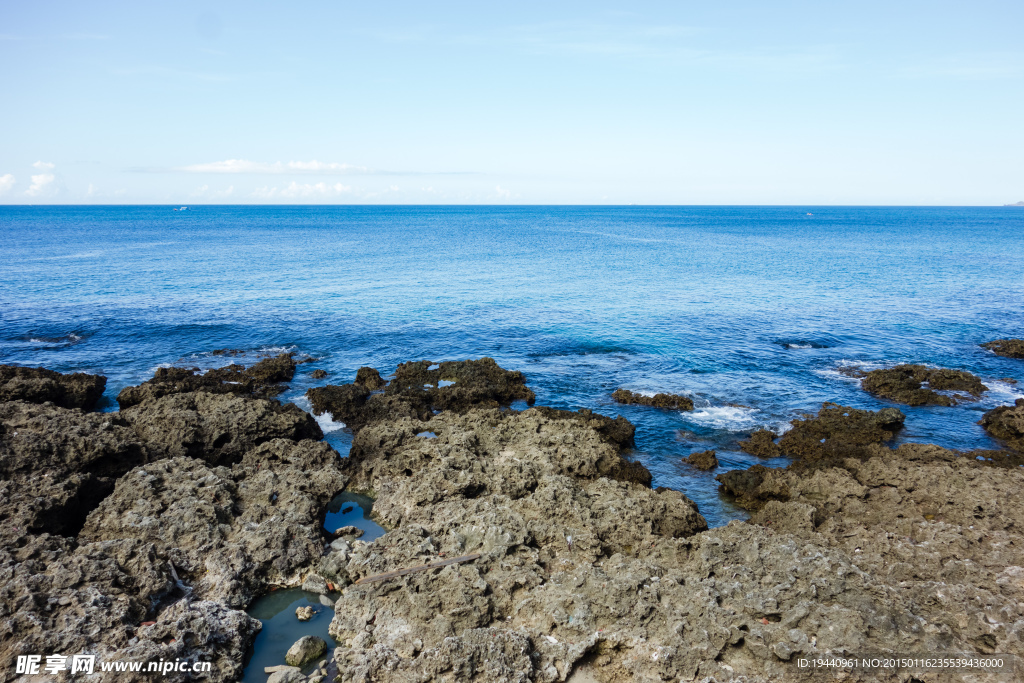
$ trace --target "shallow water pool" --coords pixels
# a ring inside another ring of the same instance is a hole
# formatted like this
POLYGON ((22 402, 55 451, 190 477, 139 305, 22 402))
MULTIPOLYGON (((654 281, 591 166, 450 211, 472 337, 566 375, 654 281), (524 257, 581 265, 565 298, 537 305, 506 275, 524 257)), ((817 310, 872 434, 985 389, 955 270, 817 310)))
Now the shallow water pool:
POLYGON ((320 603, 319 594, 295 588, 275 591, 254 601, 246 612, 263 623, 263 628, 255 640, 244 669, 243 683, 266 683, 268 676, 264 671, 265 667, 285 664, 285 655, 290 646, 302 637, 308 635, 318 636, 327 643, 328 649, 324 656, 308 665, 303 673, 310 673, 318 662, 329 657, 336 646, 335 642, 328 634, 328 628, 335 610, 320 603), (309 621, 304 622, 297 620, 295 609, 305 605, 313 606, 315 613, 309 621))

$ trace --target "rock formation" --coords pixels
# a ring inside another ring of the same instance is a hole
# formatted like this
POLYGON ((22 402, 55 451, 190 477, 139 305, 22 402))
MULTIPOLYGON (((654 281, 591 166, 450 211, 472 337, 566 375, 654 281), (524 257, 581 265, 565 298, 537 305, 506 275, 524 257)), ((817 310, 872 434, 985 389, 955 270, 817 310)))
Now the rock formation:
POLYGON ((714 450, 706 450, 708 451, 695 452, 683 459, 684 461, 700 470, 707 471, 718 467, 719 463, 714 450))
POLYGON ((63 374, 42 368, 36 368, 2 365, 0 369, 0 402, 13 401, 24 401, 34 403, 50 402, 62 408, 78 408, 84 410, 92 410, 105 390, 106 377, 82 373, 63 374))
POLYGON ((681 395, 662 393, 658 393, 653 396, 648 396, 623 389, 619 389, 612 393, 612 397, 617 403, 628 404, 633 404, 685 411, 692 411, 694 407, 692 399, 681 395))
POLYGON ((928 405, 950 406, 961 401, 977 400, 983 392, 989 390, 978 377, 965 371, 942 368, 932 368, 922 365, 903 364, 892 368, 873 370, 865 374, 862 383, 862 389, 874 395, 911 406, 928 405), (966 392, 952 397, 937 393, 937 391, 953 391, 966 392))
POLYGON ((980 344, 981 347, 991 350, 994 354, 1010 358, 1024 359, 1024 340, 1020 339, 999 339, 993 341, 980 344))

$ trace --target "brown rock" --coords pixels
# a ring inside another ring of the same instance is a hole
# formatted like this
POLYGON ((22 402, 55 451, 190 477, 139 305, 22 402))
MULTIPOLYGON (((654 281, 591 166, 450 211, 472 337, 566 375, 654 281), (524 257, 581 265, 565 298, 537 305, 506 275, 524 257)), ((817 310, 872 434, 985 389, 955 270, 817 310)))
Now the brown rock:
POLYGON ((619 403, 628 404, 633 404, 685 411, 692 411, 694 407, 693 400, 685 396, 665 393, 659 393, 653 396, 647 396, 624 389, 619 389, 612 393, 612 398, 619 403))
POLYGON ((688 457, 682 459, 687 463, 701 470, 707 471, 716 468, 719 464, 714 450, 708 450, 704 451, 691 453, 688 457))
POLYGON ((782 450, 774 441, 777 436, 775 432, 764 429, 759 429, 752 433, 750 439, 739 443, 740 449, 748 453, 759 457, 770 458, 778 457, 782 455, 782 450))
POLYGON ((38 368, 3 365, 0 368, 0 401, 23 401, 35 403, 50 402, 62 408, 76 408, 87 411, 93 409, 104 391, 107 377, 82 373, 63 374, 42 368, 38 368))
POLYGON ((862 388, 874 395, 908 405, 933 405, 950 406, 956 403, 957 399, 935 392, 946 390, 965 392, 976 399, 988 389, 976 376, 965 371, 905 364, 886 369, 873 370, 867 373, 862 381, 862 388), (922 387, 925 382, 930 386, 927 388, 922 387))
POLYGON ((998 355, 1010 358, 1024 359, 1024 340, 1020 339, 1001 339, 979 344, 984 348, 991 350, 998 355))

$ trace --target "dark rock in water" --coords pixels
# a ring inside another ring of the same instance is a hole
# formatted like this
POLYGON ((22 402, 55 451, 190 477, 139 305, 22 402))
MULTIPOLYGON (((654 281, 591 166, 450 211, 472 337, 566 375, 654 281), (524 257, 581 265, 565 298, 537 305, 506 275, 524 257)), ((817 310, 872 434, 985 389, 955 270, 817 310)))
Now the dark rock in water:
POLYGON ((327 377, 328 375, 327 371, 320 369, 315 369, 311 374, 312 379, 322 379, 327 377))
POLYGON ((383 389, 387 384, 376 369, 368 367, 361 367, 357 370, 357 374, 354 383, 364 387, 373 391, 383 389))
POLYGON ((731 470, 716 476, 716 480, 721 484, 722 490, 737 499, 737 504, 746 509, 757 510, 768 500, 788 500, 790 496, 788 486, 768 477, 775 471, 762 465, 754 465, 745 470, 731 470), (769 485, 765 486, 766 478, 769 478, 769 485))
POLYGON ((1001 356, 1018 359, 1024 359, 1024 340, 1020 339, 1001 339, 980 344, 981 347, 988 349, 1001 356))
POLYGON ((782 436, 778 443, 782 454, 797 459, 799 464, 812 465, 818 461, 851 457, 857 458, 865 456, 865 446, 890 441, 903 426, 905 415, 896 408, 885 408, 879 411, 866 411, 826 402, 816 416, 793 420, 791 429, 782 436))
POLYGON ((596 413, 588 409, 580 409, 576 412, 556 409, 544 406, 533 407, 532 410, 552 419, 566 419, 582 423, 594 430, 607 442, 614 444, 620 448, 626 448, 633 445, 636 428, 629 420, 620 415, 613 419, 607 416, 596 413))
POLYGON ((37 368, 2 365, 0 369, 0 401, 25 401, 33 403, 50 402, 62 408, 76 408, 87 411, 93 409, 104 391, 107 377, 82 373, 63 374, 42 368, 37 368))
POLYGON ((692 411, 694 407, 693 400, 685 396, 665 393, 658 393, 653 396, 647 396, 624 389, 619 389, 612 393, 612 398, 619 403, 628 404, 633 404, 685 411, 692 411))
POLYGON ((122 410, 138 404, 147 399, 158 398, 168 395, 200 391, 219 394, 236 394, 245 396, 270 398, 277 395, 286 388, 279 383, 290 381, 294 376, 296 364, 291 354, 282 354, 276 357, 264 359, 247 369, 237 364, 209 370, 203 375, 198 368, 159 368, 152 379, 138 386, 127 387, 120 392, 117 399, 122 410))
POLYGON ((385 385, 379 374, 371 368, 360 368, 355 383, 344 385, 331 385, 310 389, 305 395, 310 399, 314 414, 330 413, 334 419, 342 421, 354 432, 375 421, 405 417, 426 421, 437 411, 447 410, 463 412, 475 406, 498 407, 521 399, 532 405, 536 396, 526 385, 523 373, 505 371, 489 358, 482 359, 433 364, 429 361, 410 362, 399 365, 393 380, 385 385), (372 393, 383 386, 383 393, 372 393))
POLYGON ((230 464, 238 461, 246 451, 268 441, 281 438, 296 441, 322 438, 322 430, 313 418, 293 404, 282 405, 275 400, 256 399, 228 394, 197 392, 173 394, 151 399, 121 411, 121 415, 159 458, 185 456, 202 459, 212 464, 230 464))
POLYGON ((935 369, 920 365, 903 364, 887 369, 872 370, 865 375, 862 381, 862 388, 872 394, 911 406, 929 405, 952 406, 958 401, 954 398, 936 393, 945 390, 966 392, 976 399, 988 389, 975 375, 964 371, 941 368, 935 369), (922 387, 926 381, 930 388, 922 387))
POLYGON ((782 455, 782 450, 774 441, 778 436, 775 432, 764 429, 760 429, 753 432, 749 440, 739 442, 740 449, 748 453, 759 457, 770 458, 778 457, 782 455))
POLYGON ((1001 406, 985 413, 979 423, 986 431, 994 437, 1003 441, 1011 448, 1020 453, 1024 454, 1024 399, 1017 399, 1014 406, 1001 406))
POLYGON ((683 459, 684 461, 700 470, 707 471, 716 468, 719 464, 715 450, 708 450, 704 451, 691 453, 688 457, 683 459))

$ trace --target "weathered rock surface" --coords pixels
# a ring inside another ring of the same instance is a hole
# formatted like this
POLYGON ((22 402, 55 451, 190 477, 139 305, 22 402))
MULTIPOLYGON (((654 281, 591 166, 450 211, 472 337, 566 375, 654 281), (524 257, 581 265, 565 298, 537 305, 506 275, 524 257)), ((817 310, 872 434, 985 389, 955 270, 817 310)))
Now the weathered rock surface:
POLYGON ((213 464, 231 464, 238 461, 246 451, 273 439, 281 438, 296 441, 322 438, 322 430, 313 418, 293 404, 282 405, 274 400, 256 399, 233 395, 199 391, 187 393, 178 393, 151 399, 121 411, 123 417, 156 454, 166 458, 183 457, 199 458, 213 464))
POLYGON ((950 406, 963 401, 975 400, 988 389, 977 376, 965 371, 942 368, 932 368, 922 365, 903 364, 891 368, 868 371, 862 381, 862 388, 871 394, 911 406, 928 405, 950 406), (965 392, 951 397, 936 392, 949 391, 965 392))
POLYGON ((326 642, 319 637, 306 635, 302 637, 289 648, 285 656, 285 660, 288 665, 300 667, 320 657, 326 650, 326 642))
POLYGON ((122 410, 141 403, 146 400, 160 398, 168 395, 201 391, 213 393, 269 398, 278 394, 286 388, 280 383, 290 381, 294 376, 296 364, 292 354, 282 354, 278 356, 264 359, 247 369, 240 365, 234 364, 221 368, 211 369, 204 373, 198 368, 159 368, 152 379, 138 386, 127 387, 120 392, 117 399, 122 410))
POLYGON ((750 454, 761 457, 768 458, 778 457, 782 455, 781 449, 774 441, 778 436, 775 432, 764 429, 760 429, 753 432, 748 440, 739 442, 740 449, 750 454))
POLYGON ((247 452, 240 462, 231 467, 213 467, 200 460, 183 457, 161 460, 133 470, 119 480, 114 491, 87 519, 79 538, 88 541, 131 538, 149 542, 172 561, 178 573, 198 596, 221 601, 232 608, 242 608, 272 585, 297 585, 305 569, 321 557, 326 537, 322 528, 322 515, 330 499, 345 487, 346 480, 339 470, 337 453, 322 442, 276 439, 247 452))
POLYGON ((692 453, 682 460, 700 470, 707 471, 718 467, 719 463, 714 450, 709 450, 692 453))
POLYGON ((693 400, 685 396, 666 393, 658 393, 653 396, 648 396, 623 389, 619 389, 612 393, 612 398, 619 403, 626 404, 633 404, 685 411, 692 411, 694 407, 693 400))
POLYGON ((991 350, 998 355, 1010 358, 1024 359, 1024 340, 1020 339, 999 339, 993 341, 980 344, 983 348, 991 350))
POLYGON ((331 413, 333 419, 342 421, 354 431, 377 420, 405 417, 427 421, 436 410, 463 412, 475 406, 497 407, 521 400, 532 406, 536 396, 526 385, 523 373, 503 370, 491 357, 477 360, 453 361, 434 364, 429 361, 410 362, 399 365, 392 380, 387 384, 373 368, 361 368, 354 383, 313 388, 306 392, 315 414, 331 413), (383 393, 372 393, 382 388, 383 393))
POLYGON ((979 422, 987 432, 996 438, 1005 442, 1007 446, 1019 453, 1024 454, 1024 399, 1017 399, 1014 406, 1001 406, 985 413, 979 422))
POLYGON ((62 374, 48 369, 7 365, 0 365, 0 402, 13 401, 23 401, 37 403, 50 402, 62 408, 76 408, 87 411, 93 409, 103 393, 106 385, 106 377, 84 373, 62 374))

